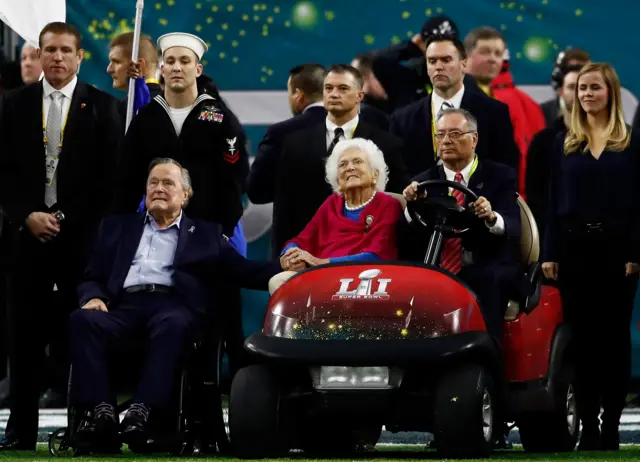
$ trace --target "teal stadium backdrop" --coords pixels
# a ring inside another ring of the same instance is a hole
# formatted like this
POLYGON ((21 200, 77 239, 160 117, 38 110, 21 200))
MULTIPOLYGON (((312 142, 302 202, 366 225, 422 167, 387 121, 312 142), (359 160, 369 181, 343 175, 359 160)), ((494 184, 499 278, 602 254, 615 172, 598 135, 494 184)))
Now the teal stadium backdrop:
MULTIPOLYGON (((349 62, 355 54, 410 38, 429 17, 444 13, 456 21, 463 36, 474 27, 484 25, 494 26, 503 32, 509 44, 512 71, 518 85, 548 85, 554 59, 558 51, 571 44, 588 50, 595 61, 608 61, 614 65, 625 87, 636 95, 640 95, 640 83, 637 52, 640 48, 640 36, 637 32, 640 3, 623 0, 535 0, 512 2, 493 0, 374 0, 327 0, 305 1, 281 0, 273 2, 198 0, 146 0, 142 31, 156 38, 164 33, 180 31, 197 34, 207 42, 210 48, 203 60, 205 72, 215 80, 223 91, 250 98, 251 111, 266 112, 266 117, 241 117, 254 150, 268 125, 287 116, 284 95, 263 93, 264 91, 284 91, 289 68, 303 62, 319 62, 327 65, 336 62, 349 62), (268 116, 269 109, 276 106, 275 114, 268 116)), ((135 0, 67 0, 68 20, 82 30, 87 55, 81 70, 82 79, 103 89, 111 89, 111 81, 106 72, 109 40, 116 34, 134 29, 135 0)), ((270 207, 247 204, 244 221, 249 243, 249 258, 266 259, 270 236, 270 207)), ((267 293, 246 291, 244 295, 245 334, 260 330, 267 293)), ((633 322, 634 343, 640 348, 637 319, 633 322)), ((635 376, 640 376, 640 355, 634 355, 635 376)))

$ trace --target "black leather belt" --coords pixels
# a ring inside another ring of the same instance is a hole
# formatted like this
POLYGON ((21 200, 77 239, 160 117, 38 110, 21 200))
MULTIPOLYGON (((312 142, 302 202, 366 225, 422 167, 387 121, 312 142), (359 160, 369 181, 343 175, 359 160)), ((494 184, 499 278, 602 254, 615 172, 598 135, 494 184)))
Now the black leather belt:
POLYGON ((154 292, 169 293, 173 292, 173 288, 169 286, 162 285, 156 284, 142 284, 128 287, 123 290, 127 293, 148 292, 154 292))

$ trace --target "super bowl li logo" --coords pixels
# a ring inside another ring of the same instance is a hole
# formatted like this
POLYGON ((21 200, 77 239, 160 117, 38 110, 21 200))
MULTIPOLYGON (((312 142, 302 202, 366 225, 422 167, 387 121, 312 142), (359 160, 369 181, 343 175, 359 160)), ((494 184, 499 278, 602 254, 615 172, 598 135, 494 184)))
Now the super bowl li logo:
POLYGON ((349 290, 354 278, 348 278, 340 279, 340 289, 332 296, 332 300, 347 300, 352 299, 375 300, 388 300, 390 297, 386 290, 388 285, 392 279, 377 278, 383 272, 378 269, 372 269, 361 272, 358 277, 360 281, 355 289, 349 290), (372 293, 374 282, 377 282, 377 290, 372 293))

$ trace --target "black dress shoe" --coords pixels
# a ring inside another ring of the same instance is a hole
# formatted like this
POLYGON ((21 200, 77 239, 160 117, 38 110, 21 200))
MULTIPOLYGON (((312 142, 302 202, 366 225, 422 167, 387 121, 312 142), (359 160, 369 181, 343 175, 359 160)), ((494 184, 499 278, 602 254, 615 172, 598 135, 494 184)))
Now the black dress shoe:
POLYGON ((204 441, 198 438, 196 438, 193 443, 192 450, 190 456, 197 457, 203 455, 213 454, 217 452, 217 448, 216 444, 204 441))
POLYGON ((578 448, 579 451, 596 451, 600 450, 600 429, 597 427, 583 427, 578 448))
POLYGON ((0 451, 22 450, 31 451, 35 451, 36 447, 35 443, 29 444, 22 443, 19 439, 10 437, 5 437, 0 440, 0 451))
POLYGON ((120 446, 118 439, 118 426, 116 418, 115 409, 111 404, 105 403, 101 403, 95 407, 93 417, 89 419, 85 425, 80 426, 77 432, 77 436, 80 442, 89 444, 94 447, 101 447, 110 448, 116 445, 120 446))
POLYGON ((146 436, 147 425, 150 411, 148 407, 142 403, 133 403, 122 420, 121 427, 122 440, 129 445, 131 442, 138 443, 143 441, 146 436))
POLYGON ((602 431, 600 439, 600 450, 605 451, 619 451, 620 447, 620 440, 619 431, 617 427, 613 428, 608 428, 603 425, 602 431))
POLYGON ((493 449, 498 450, 512 450, 513 448, 513 444, 511 443, 506 435, 499 435, 493 440, 492 445, 493 449))

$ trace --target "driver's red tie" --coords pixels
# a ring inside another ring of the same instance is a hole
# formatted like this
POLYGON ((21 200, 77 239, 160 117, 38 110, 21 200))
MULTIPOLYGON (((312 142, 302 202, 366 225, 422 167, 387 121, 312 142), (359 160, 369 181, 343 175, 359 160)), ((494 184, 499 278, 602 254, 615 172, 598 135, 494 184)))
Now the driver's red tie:
MULTIPOLYGON (((462 238, 450 238, 445 240, 441 259, 441 268, 456 274, 462 269, 462 238)), ((464 201, 465 195, 461 192, 457 190, 452 190, 452 195, 456 200, 458 204, 464 207, 464 201)), ((456 173, 454 180, 459 183, 462 183, 463 178, 461 173, 456 173)))

